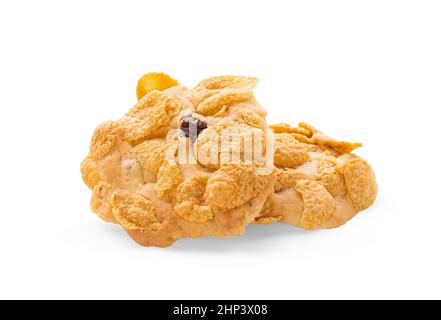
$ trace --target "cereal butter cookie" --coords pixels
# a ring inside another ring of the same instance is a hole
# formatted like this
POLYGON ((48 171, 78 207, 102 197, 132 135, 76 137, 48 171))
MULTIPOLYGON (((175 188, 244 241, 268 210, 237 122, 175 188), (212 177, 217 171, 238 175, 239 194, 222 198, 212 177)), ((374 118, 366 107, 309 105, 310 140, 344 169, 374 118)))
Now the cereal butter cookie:
POLYGON ((308 124, 301 123, 296 127, 292 127, 286 124, 278 124, 270 126, 275 135, 275 161, 277 176, 274 193, 268 200, 261 215, 254 223, 268 223, 279 221, 309 230, 338 227, 347 222, 359 212, 371 206, 377 196, 377 186, 375 176, 370 165, 363 159, 351 153, 362 144, 334 140, 308 124))
MULTIPOLYGON (((270 144, 273 134, 265 120, 266 113, 252 94, 258 80, 251 77, 229 76, 214 77, 201 82, 193 89, 188 89, 169 76, 161 73, 149 73, 140 79, 137 90, 138 102, 120 119, 105 122, 97 127, 93 135, 89 153, 81 165, 81 171, 84 182, 92 191, 91 209, 103 220, 121 225, 133 239, 142 245, 166 247, 183 237, 219 236, 224 237, 243 234, 246 226, 258 219, 268 199, 273 195, 278 172, 272 163, 273 153, 270 144)), ((293 145, 293 150, 280 155, 280 161, 291 165, 303 159, 288 160, 284 158, 297 147, 293 145)))
POLYGON ((266 112, 254 98, 253 90, 258 82, 256 78, 239 76, 223 76, 206 79, 192 89, 188 89, 164 73, 148 73, 139 80, 137 90, 138 102, 120 119, 105 122, 97 127, 93 135, 89 153, 81 164, 81 171, 84 182, 92 191, 91 209, 105 221, 120 224, 135 241, 142 245, 166 247, 183 237, 219 236, 224 237, 243 234, 248 223, 265 224, 280 222, 310 230, 339 227, 358 213, 372 205, 378 192, 375 176, 368 162, 351 153, 362 144, 334 140, 308 124, 300 123, 296 128, 286 124, 266 125, 266 112))

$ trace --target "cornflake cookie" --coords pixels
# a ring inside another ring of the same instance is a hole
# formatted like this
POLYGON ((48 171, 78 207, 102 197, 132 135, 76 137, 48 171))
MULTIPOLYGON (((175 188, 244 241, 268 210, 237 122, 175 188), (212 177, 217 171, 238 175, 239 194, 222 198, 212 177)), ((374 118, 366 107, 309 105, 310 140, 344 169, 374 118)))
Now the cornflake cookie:
POLYGON ((277 178, 273 196, 268 199, 262 218, 277 218, 282 222, 309 230, 333 228, 338 227, 347 222, 360 211, 366 209, 372 205, 377 195, 377 186, 375 176, 371 167, 365 160, 351 153, 355 149, 361 146, 361 144, 335 140, 327 136, 312 126, 302 122, 296 128, 286 124, 278 124, 270 126, 275 135, 276 146, 275 159, 277 178))
POLYGON ((275 167, 265 165, 265 159, 253 157, 250 153, 254 150, 266 151, 265 136, 271 131, 265 120, 266 113, 254 98, 253 91, 258 79, 248 77, 226 76, 211 78, 203 81, 192 90, 179 85, 177 81, 162 73, 150 73, 140 78, 137 89, 138 101, 121 119, 105 122, 98 126, 93 135, 89 154, 80 166, 85 184, 92 190, 91 209, 105 221, 120 224, 135 241, 142 245, 166 247, 183 237, 219 236, 224 237, 243 234, 247 225, 257 220, 268 198, 272 195, 276 178, 275 167), (254 132, 261 138, 259 147, 252 138, 254 132), (246 150, 251 142, 252 148, 246 150))
POLYGON ((367 162, 350 153, 361 144, 337 141, 326 136, 311 126, 303 123, 294 128, 286 124, 266 125, 266 112, 255 99, 253 92, 258 80, 252 77, 236 76, 212 77, 201 82, 193 89, 188 89, 164 73, 148 73, 139 80, 137 91, 138 101, 121 119, 105 122, 98 126, 93 135, 89 153, 80 166, 84 182, 92 191, 91 209, 103 220, 121 225, 131 237, 141 245, 167 247, 180 238, 210 236, 225 237, 243 234, 248 223, 267 224, 277 222, 292 224, 309 230, 339 226, 372 204, 377 192, 374 174, 367 162))

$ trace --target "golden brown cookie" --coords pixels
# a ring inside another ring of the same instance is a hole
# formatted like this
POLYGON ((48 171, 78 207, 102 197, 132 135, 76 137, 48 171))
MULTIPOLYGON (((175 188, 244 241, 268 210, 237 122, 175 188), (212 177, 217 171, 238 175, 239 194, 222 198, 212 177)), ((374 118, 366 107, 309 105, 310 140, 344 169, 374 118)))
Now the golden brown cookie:
POLYGON ((134 240, 143 245, 166 247, 183 237, 217 236, 224 237, 243 234, 246 226, 257 219, 268 197, 273 193, 276 174, 271 164, 267 168, 264 154, 257 158, 251 154, 255 149, 266 153, 266 143, 262 140, 259 146, 253 139, 253 133, 258 132, 260 139, 266 139, 266 132, 271 132, 265 121, 265 112, 255 99, 252 90, 258 81, 254 78, 230 76, 214 77, 203 81, 191 90, 177 84, 175 80, 163 74, 151 73, 140 79, 137 91, 139 101, 120 119, 103 123, 96 129, 92 139, 90 153, 82 163, 81 170, 85 184, 93 190, 91 209, 104 220, 120 224, 134 240), (251 142, 251 150, 246 148, 251 142))
POLYGON ((277 178, 274 195, 271 199, 271 209, 265 212, 265 217, 282 217, 279 221, 309 230, 335 228, 345 223, 360 211, 372 206, 377 194, 377 186, 375 176, 371 167, 366 161, 351 153, 356 148, 362 144, 335 140, 328 137, 313 127, 301 122, 298 127, 292 127, 286 124, 278 124, 270 126, 276 136, 276 154, 277 178), (291 140, 296 140, 298 144, 292 143, 291 140))
POLYGON ((192 89, 181 86, 176 80, 162 73, 149 73, 140 78, 137 89, 138 102, 120 119, 105 122, 97 127, 93 135, 89 152, 80 167, 84 182, 92 191, 91 209, 105 221, 120 224, 135 241, 142 245, 165 247, 171 245, 180 238, 210 236, 225 237, 243 234, 249 223, 264 224, 282 222, 310 230, 337 227, 352 218, 356 213, 369 207, 374 202, 377 192, 374 173, 368 163, 351 152, 362 144, 333 140, 305 122, 296 127, 286 124, 266 125, 266 112, 254 98, 253 90, 258 82, 256 78, 240 76, 223 76, 206 79, 192 89))

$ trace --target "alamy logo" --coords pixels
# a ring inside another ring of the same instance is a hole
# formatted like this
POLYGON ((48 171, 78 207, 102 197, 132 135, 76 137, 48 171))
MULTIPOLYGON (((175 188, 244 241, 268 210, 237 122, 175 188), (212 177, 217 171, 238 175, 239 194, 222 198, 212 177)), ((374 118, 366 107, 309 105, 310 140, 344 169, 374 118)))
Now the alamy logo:
POLYGON ((199 121, 187 121, 179 130, 169 132, 178 140, 177 157, 178 163, 182 165, 193 164, 198 163, 207 168, 217 168, 221 165, 241 162, 242 163, 253 163, 257 165, 256 173, 264 175, 271 173, 274 166, 274 155, 275 149, 274 134, 270 129, 265 130, 246 126, 228 126, 219 132, 212 130, 209 132, 204 131, 207 127, 199 121))

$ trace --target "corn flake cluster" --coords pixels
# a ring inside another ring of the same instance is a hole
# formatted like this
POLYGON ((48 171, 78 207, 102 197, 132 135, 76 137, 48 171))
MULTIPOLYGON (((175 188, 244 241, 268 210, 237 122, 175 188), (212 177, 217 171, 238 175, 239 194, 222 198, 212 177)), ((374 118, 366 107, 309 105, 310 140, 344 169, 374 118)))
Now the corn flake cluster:
POLYGON ((223 76, 206 79, 191 89, 184 88, 174 79, 163 73, 149 73, 139 80, 137 90, 138 101, 121 119, 105 122, 97 127, 92 137, 89 153, 81 164, 81 171, 84 183, 92 190, 91 209, 104 220, 121 225, 133 239, 142 245, 167 246, 184 237, 242 235, 248 224, 286 223, 309 230, 336 227, 346 222, 356 214, 372 205, 377 195, 375 176, 369 164, 351 152, 362 144, 334 140, 305 122, 293 127, 285 123, 268 125, 266 121, 266 112, 255 99, 253 91, 258 83, 257 78, 240 76, 223 76), (253 153, 257 147, 266 155, 271 154, 267 147, 268 139, 272 139, 275 145, 272 165, 250 158, 245 147, 250 141, 250 132, 257 132, 263 139, 263 145, 253 145, 253 153), (188 131, 180 129, 184 119, 193 119, 199 125, 196 137, 188 137, 188 131), (188 160, 192 157, 194 161, 182 162, 179 153, 183 144, 189 152, 188 160), (226 149, 220 135, 226 130, 233 133, 226 149))

